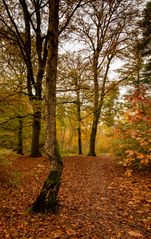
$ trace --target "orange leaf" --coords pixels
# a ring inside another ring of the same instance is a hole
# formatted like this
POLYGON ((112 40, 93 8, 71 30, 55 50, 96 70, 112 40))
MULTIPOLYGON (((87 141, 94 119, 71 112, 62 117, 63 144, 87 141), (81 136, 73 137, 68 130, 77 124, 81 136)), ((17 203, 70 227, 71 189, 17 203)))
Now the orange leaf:
POLYGON ((140 232, 136 231, 130 231, 132 230, 128 231, 129 235, 136 237, 143 237, 143 236, 140 232))

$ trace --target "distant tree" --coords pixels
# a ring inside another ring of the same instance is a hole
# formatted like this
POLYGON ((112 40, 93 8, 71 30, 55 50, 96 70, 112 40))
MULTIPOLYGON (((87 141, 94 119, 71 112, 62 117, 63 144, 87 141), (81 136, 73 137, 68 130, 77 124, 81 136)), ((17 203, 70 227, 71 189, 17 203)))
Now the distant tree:
MULTIPOLYGON (((18 142, 14 141, 13 149, 17 150, 18 154, 23 154, 23 119, 27 117, 29 115, 29 111, 25 112, 26 105, 29 103, 27 99, 27 97, 23 92, 26 87, 24 82, 26 77, 25 72, 25 65, 19 52, 15 45, 10 46, 4 43, 3 39, 3 44, 4 44, 1 53, 0 51, 1 60, 0 58, 1 76, 1 89, 3 89, 2 97, 1 101, 5 106, 3 113, 1 115, 1 126, 9 129, 11 125, 10 121, 14 121, 15 123, 14 125, 18 132, 18 138, 18 142), (6 115, 6 110, 7 112, 7 118, 6 115)), ((15 138, 17 138, 17 137, 15 133, 15 138)))
MULTIPOLYGON (((85 109, 84 108, 84 103, 86 103, 86 92, 90 90, 89 81, 88 71, 89 67, 88 62, 83 59, 82 58, 79 53, 68 53, 66 54, 61 56, 60 58, 60 62, 58 72, 58 97, 59 101, 58 108, 63 106, 62 105, 62 104, 66 104, 70 105, 70 113, 67 115, 72 119, 70 120, 75 121, 76 131, 77 129, 78 147, 78 153, 82 155, 82 118, 83 118, 82 114, 85 109), (60 92, 61 96, 59 97, 60 92)), ((74 130, 75 132, 75 127, 74 130)))

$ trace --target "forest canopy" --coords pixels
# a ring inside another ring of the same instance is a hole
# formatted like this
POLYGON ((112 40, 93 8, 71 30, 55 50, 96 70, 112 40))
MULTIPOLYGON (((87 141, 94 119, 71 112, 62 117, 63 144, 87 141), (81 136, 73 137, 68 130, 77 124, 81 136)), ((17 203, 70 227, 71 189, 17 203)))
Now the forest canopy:
MULTIPOLYGON (((122 125, 127 119, 123 117, 122 108, 125 114, 129 112, 129 106, 130 102, 124 97, 123 92, 127 95, 135 94, 136 87, 143 91, 139 93, 144 95, 149 104, 150 96, 149 90, 150 82, 150 0, 144 6, 144 1, 134 1, 116 0, 112 1, 59 1, 59 17, 58 28, 59 46, 57 84, 57 137, 61 148, 64 153, 86 153, 93 155, 108 152, 113 153, 116 146, 112 143, 117 125, 122 125)), ((30 153, 34 156, 39 156, 44 153, 45 137, 46 76, 46 66, 48 47, 48 29, 49 9, 48 4, 43 1, 9 1, 3 0, 0 7, 1 11, 1 26, 0 30, 1 50, 1 81, 0 85, 1 95, 0 105, 1 115, 0 119, 1 129, 1 147, 11 148, 19 153, 30 153)), ((149 117, 149 106, 144 113, 149 117)), ((135 109, 131 108, 134 113, 135 109)))

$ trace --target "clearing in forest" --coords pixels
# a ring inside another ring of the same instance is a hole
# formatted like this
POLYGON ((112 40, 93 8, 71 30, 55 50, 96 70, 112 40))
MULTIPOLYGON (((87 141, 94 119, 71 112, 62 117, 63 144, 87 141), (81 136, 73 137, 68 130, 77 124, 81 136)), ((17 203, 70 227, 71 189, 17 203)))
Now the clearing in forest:
POLYGON ((151 219, 151 179, 148 173, 134 173, 127 172, 117 166, 112 158, 108 157, 97 157, 75 156, 64 158, 64 166, 61 187, 59 193, 60 208, 57 214, 53 215, 29 214, 27 211, 28 206, 33 202, 40 191, 44 180, 49 171, 49 163, 44 157, 36 159, 28 157, 22 156, 9 159, 9 163, 1 167, 1 221, 1 226, 0 239, 10 238, 15 239, 21 238, 26 239, 52 239, 56 238, 65 239, 76 239, 80 238, 87 239, 132 239, 134 238, 147 239, 151 238, 151 227, 150 223, 151 219))

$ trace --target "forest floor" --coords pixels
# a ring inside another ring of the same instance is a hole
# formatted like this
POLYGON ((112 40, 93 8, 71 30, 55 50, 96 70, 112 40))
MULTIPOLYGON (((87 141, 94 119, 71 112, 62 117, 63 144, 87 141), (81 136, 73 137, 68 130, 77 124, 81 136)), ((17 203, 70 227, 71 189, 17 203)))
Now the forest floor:
POLYGON ((49 163, 44 157, 35 159, 25 156, 11 156, 8 160, 1 168, 1 175, 0 179, 1 185, 1 189, 0 193, 1 199, 1 226, 0 239, 20 239, 18 238, 26 239, 76 239, 132 239, 134 238, 147 239, 151 238, 151 179, 148 173, 126 171, 115 164, 114 158, 106 157, 69 156, 64 158, 64 167, 61 187, 59 193, 60 208, 57 214, 53 215, 30 214, 27 209, 32 203, 40 191, 44 180, 48 173, 49 169, 49 163))

